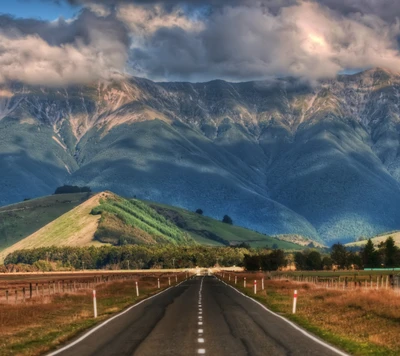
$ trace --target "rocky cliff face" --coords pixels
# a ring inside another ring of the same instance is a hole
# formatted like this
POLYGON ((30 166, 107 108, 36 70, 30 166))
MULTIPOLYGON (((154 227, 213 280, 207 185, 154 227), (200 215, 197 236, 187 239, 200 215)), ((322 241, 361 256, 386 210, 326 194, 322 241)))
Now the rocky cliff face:
POLYGON ((373 69, 356 75, 339 77, 313 87, 290 78, 266 82, 230 83, 222 81, 203 83, 155 83, 141 78, 125 78, 112 82, 101 82, 91 86, 64 88, 38 88, 14 84, 0 88, 0 182, 0 204, 8 204, 29 197, 52 193, 55 187, 66 182, 89 185, 96 190, 110 189, 119 194, 168 203, 191 209, 201 208, 209 215, 220 219, 226 213, 238 224, 269 234, 297 233, 329 242, 348 241, 357 237, 400 228, 400 162, 399 157, 400 75, 380 69, 373 69))

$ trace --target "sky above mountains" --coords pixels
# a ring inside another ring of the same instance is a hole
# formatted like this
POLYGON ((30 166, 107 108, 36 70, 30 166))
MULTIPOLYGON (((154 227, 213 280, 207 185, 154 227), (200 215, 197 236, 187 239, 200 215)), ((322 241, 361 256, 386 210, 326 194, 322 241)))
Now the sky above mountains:
POLYGON ((340 73, 380 66, 397 72, 400 67, 399 43, 400 37, 400 3, 395 0, 152 0, 14 0, 1 5, 0 26, 0 83, 20 81, 28 84, 58 86, 86 83, 100 79, 110 79, 126 73, 162 81, 205 81, 218 78, 233 81, 264 79, 277 76, 294 76, 313 82, 320 79, 333 77, 340 73))

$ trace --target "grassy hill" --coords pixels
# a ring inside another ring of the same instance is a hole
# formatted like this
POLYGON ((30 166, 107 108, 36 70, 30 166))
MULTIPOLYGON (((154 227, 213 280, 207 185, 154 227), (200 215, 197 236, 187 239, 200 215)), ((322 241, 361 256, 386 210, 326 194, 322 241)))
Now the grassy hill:
MULTIPOLYGON (((400 231, 394 231, 392 232, 388 232, 381 234, 378 235, 372 238, 371 239, 374 244, 374 245, 378 245, 380 243, 385 241, 388 237, 392 237, 395 241, 396 245, 400 247, 400 231)), ((363 247, 367 242, 367 239, 363 241, 358 241, 346 244, 346 246, 352 247, 351 246, 363 247)))
POLYGON ((130 244, 164 244, 187 245, 198 244, 216 246, 226 246, 246 243, 253 247, 274 247, 289 250, 297 250, 303 247, 290 242, 284 241, 237 226, 231 225, 182 209, 155 203, 123 198, 111 192, 102 192, 95 194, 71 194, 47 197, 2 208, 0 212, 4 214, 2 221, 4 229, 2 240, 7 242, 0 249, 0 261, 3 261, 7 254, 17 250, 53 246, 99 246, 103 244, 119 245, 130 244))
POLYGON ((64 194, 48 196, 30 200, 0 208, 0 251, 8 247, 30 235, 57 218, 66 213, 88 199, 92 195, 85 193, 78 193, 76 194, 64 194))
POLYGON ((110 243, 114 245, 129 244, 151 244, 160 243, 183 244, 195 244, 194 240, 186 233, 146 204, 136 199, 128 200, 112 194, 106 199, 102 199, 99 205, 92 210, 93 215, 101 214, 101 218, 97 230, 94 235, 95 239, 104 243, 110 243))
MULTIPOLYGON (((0 261, 3 261, 7 254, 17 250, 53 246, 79 246, 98 245, 99 243, 92 238, 97 229, 100 216, 91 214, 92 209, 99 205, 101 197, 107 197, 103 192, 92 196, 74 208, 50 222, 32 234, 22 239, 0 252, 0 261)), ((51 211, 53 207, 49 206, 47 211, 51 211)))
MULTIPOLYGON (((55 246, 98 246, 104 244, 120 245, 125 244, 154 244, 158 243, 181 244, 195 244, 194 240, 186 233, 168 221, 147 205, 137 200, 128 200, 109 192, 102 192, 94 195, 76 207, 47 224, 32 234, 22 239, 0 252, 0 260, 4 260, 7 255, 16 250, 55 246)), ((49 205, 49 210, 53 209, 49 205)))
POLYGON ((152 202, 146 203, 181 229, 188 232, 193 239, 200 244, 215 246, 232 245, 246 243, 253 247, 276 247, 288 250, 297 250, 302 248, 300 245, 285 241, 234 225, 230 225, 214 219, 192 212, 179 208, 152 202))

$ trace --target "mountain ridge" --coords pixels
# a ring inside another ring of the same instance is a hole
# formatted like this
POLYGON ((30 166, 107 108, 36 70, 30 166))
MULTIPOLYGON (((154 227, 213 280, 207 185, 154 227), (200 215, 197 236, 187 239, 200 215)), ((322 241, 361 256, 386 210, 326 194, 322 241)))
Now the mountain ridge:
POLYGON ((0 193, 0 204, 21 200, 28 194, 34 196, 47 194, 65 182, 89 186, 98 191, 109 189, 125 196, 137 196, 141 198, 179 206, 192 210, 201 208, 217 219, 227 213, 241 225, 268 234, 299 234, 326 242, 353 240, 359 236, 372 236, 378 233, 400 228, 400 207, 397 201, 400 197, 399 122, 400 76, 379 68, 324 81, 314 86, 292 78, 270 81, 231 83, 219 80, 206 83, 156 83, 146 79, 134 78, 70 88, 31 88, 15 84, 0 91, 9 93, 0 99, 0 165, 7 173, 0 182, 9 189, 0 193), (21 187, 33 181, 34 185, 25 193, 21 187))

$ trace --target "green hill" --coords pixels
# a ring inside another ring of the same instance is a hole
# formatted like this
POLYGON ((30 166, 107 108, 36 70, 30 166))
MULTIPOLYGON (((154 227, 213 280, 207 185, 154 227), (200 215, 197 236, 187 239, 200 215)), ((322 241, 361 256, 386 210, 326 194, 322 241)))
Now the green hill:
POLYGON ((94 236, 96 240, 105 243, 110 243, 114 245, 131 244, 151 244, 160 243, 183 244, 195 244, 194 240, 186 233, 146 204, 136 199, 128 200, 111 194, 107 199, 100 200, 100 204, 91 211, 93 215, 101 214, 101 218, 96 232, 94 236))
POLYGON ((87 193, 79 193, 75 194, 64 194, 48 196, 30 200, 0 208, 0 251, 27 237, 88 199, 92 195, 87 193))
POLYGON ((303 248, 299 245, 285 241, 234 225, 230 225, 214 219, 192 212, 179 208, 152 202, 146 203, 181 229, 189 233, 192 238, 200 244, 215 246, 234 245, 244 243, 248 244, 252 247, 266 247, 266 246, 279 248, 287 250, 298 250, 303 248))
POLYGON ((54 246, 99 246, 103 244, 115 245, 136 244, 159 244, 192 245, 196 244, 218 246, 238 245, 242 243, 246 243, 253 247, 269 247, 291 250, 301 249, 301 246, 258 233, 238 226, 231 225, 182 209, 150 202, 146 202, 135 199, 126 199, 110 192, 102 192, 95 194, 68 194, 41 198, 6 207, 0 209, 2 229, 0 253, 0 261, 4 260, 8 253, 18 250, 54 246))

